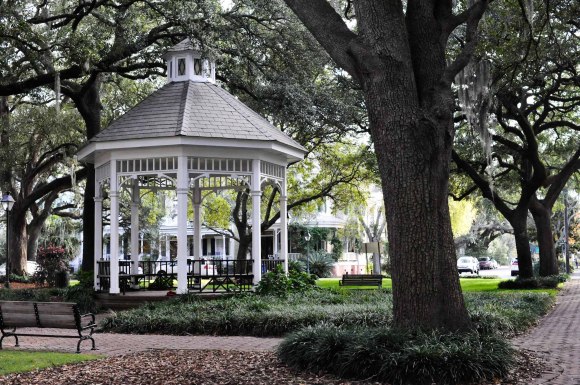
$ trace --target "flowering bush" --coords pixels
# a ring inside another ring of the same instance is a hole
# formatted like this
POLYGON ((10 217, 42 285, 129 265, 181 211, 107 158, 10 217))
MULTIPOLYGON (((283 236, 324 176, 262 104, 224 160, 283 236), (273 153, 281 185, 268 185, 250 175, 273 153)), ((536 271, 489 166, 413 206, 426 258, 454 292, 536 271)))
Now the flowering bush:
POLYGON ((37 262, 38 266, 34 276, 36 283, 42 285, 47 284, 50 286, 56 286, 59 275, 67 271, 68 271, 68 263, 69 257, 66 251, 63 247, 50 245, 46 247, 39 247, 37 254, 37 262))

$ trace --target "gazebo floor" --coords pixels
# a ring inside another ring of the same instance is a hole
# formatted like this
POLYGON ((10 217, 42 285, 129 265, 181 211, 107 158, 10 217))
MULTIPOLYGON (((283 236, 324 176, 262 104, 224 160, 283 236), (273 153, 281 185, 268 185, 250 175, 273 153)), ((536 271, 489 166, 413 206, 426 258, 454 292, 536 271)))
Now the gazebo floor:
MULTIPOLYGON (((136 291, 128 291, 124 294, 95 293, 95 298, 97 305, 101 308, 115 310, 124 310, 138 307, 146 303, 164 301, 176 297, 172 295, 168 296, 166 290, 161 291, 147 290, 138 290, 136 291)), ((227 297, 234 295, 234 293, 220 292, 191 292, 196 294, 199 298, 208 300, 227 297)))

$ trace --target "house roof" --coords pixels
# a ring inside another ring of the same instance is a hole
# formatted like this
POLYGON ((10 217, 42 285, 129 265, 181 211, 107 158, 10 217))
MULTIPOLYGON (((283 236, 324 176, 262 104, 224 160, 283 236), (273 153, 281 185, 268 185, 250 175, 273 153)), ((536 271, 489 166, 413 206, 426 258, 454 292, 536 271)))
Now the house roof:
POLYGON ((218 138, 277 142, 301 151, 307 151, 302 146, 270 123, 219 86, 206 82, 182 81, 184 82, 170 82, 146 98, 91 139, 92 142, 105 142, 110 141, 181 136, 203 138, 218 138))

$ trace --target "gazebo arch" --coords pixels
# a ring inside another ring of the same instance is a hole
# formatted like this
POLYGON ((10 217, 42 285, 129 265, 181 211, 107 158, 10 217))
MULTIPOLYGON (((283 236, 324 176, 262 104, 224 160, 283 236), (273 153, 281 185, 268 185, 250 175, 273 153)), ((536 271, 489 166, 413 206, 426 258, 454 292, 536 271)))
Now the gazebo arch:
POLYGON ((119 205, 120 195, 125 187, 131 197, 131 273, 135 275, 138 269, 139 226, 139 196, 142 189, 175 189, 177 197, 177 293, 188 293, 188 278, 203 257, 201 243, 201 208, 202 190, 237 188, 242 185, 249 185, 252 205, 252 273, 254 286, 261 280, 261 257, 260 204, 263 183, 273 183, 280 189, 281 233, 280 254, 287 272, 288 257, 286 175, 287 166, 302 159, 306 152, 304 148, 227 92, 215 84, 215 64, 195 50, 190 41, 186 39, 170 49, 166 55, 168 83, 145 99, 94 137, 78 153, 79 160, 95 164, 95 289, 100 290, 97 263, 103 260, 103 188, 108 186, 110 203, 110 277, 109 294, 120 293, 119 242, 119 205), (187 215, 188 199, 193 203, 194 243, 193 262, 188 260, 187 237, 187 215))

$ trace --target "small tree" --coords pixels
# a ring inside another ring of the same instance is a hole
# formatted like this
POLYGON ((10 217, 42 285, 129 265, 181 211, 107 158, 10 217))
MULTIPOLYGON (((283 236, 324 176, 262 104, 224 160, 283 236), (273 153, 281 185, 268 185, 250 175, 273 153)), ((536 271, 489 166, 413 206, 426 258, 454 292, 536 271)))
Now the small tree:
POLYGON ((68 272, 68 262, 71 258, 63 247, 50 245, 46 247, 40 247, 37 252, 37 263, 38 265, 37 270, 34 275, 37 283, 42 285, 47 284, 52 287, 56 286, 62 273, 68 272))

